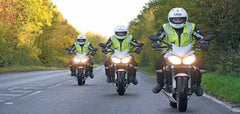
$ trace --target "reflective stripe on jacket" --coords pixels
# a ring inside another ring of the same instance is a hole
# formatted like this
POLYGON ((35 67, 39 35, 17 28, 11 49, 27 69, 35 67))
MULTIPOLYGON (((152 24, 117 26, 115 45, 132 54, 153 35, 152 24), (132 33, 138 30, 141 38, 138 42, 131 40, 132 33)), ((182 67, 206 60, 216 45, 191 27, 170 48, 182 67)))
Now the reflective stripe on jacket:
POLYGON ((179 38, 178 35, 173 27, 168 23, 163 25, 164 30, 166 34, 164 38, 162 39, 165 41, 169 43, 175 42, 174 43, 176 44, 174 45, 180 46, 186 46, 190 43, 191 43, 195 42, 195 38, 193 38, 192 34, 195 27, 195 24, 193 23, 187 22, 183 29, 183 31, 180 36, 180 40, 179 42, 179 38), (180 42, 180 45, 179 44, 180 42))
POLYGON ((76 51, 81 54, 86 53, 90 52, 89 51, 88 48, 90 43, 89 42, 85 42, 82 48, 80 45, 81 44, 79 44, 76 42, 75 41, 76 51))
POLYGON ((131 49, 133 46, 130 44, 132 40, 132 36, 131 35, 127 35, 123 40, 121 45, 120 42, 116 36, 114 34, 111 38, 112 46, 111 47, 118 50, 119 51, 123 51, 127 49, 131 49))

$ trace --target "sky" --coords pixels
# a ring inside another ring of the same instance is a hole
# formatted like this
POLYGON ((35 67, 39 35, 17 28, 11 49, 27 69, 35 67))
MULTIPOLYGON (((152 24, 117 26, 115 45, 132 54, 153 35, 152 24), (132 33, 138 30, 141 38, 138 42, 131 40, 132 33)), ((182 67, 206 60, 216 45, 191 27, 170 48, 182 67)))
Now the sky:
POLYGON ((129 22, 135 18, 136 18, 143 8, 143 6, 151 0, 52 0, 55 5, 56 5, 58 10, 62 13, 63 17, 68 20, 68 23, 72 25, 75 28, 82 33, 90 32, 97 33, 104 36, 110 36, 115 33, 114 32, 114 28, 118 25, 123 25, 128 26, 129 22))

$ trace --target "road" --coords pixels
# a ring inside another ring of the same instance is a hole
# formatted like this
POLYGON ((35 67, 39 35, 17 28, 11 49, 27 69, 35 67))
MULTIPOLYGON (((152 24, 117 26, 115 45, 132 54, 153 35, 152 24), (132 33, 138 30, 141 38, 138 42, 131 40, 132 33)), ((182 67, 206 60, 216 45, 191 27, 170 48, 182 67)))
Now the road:
MULTIPOLYGON (((95 79, 87 79, 86 84, 82 86, 78 86, 75 77, 70 77, 70 71, 66 70, 46 71, 39 71, 23 73, 13 73, 0 75, 0 114, 172 114, 179 113, 177 109, 174 109, 169 106, 169 102, 167 98, 163 93, 158 94, 154 94, 150 91, 156 83, 154 79, 150 78, 151 75, 141 71, 137 73, 139 84, 137 85, 131 85, 128 87, 124 96, 119 96, 116 92, 114 87, 110 84, 106 83, 106 79, 103 66, 100 66, 94 69, 95 79)), ((233 112, 221 105, 205 97, 197 97, 193 94, 189 102, 187 113, 210 114, 231 114, 233 112)))

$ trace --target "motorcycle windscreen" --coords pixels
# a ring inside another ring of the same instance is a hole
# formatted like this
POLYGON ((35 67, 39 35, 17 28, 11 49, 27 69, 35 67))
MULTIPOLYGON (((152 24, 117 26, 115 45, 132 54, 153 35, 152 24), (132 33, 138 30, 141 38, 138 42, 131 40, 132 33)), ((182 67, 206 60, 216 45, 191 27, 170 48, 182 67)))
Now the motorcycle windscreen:
POLYGON ((78 58, 82 58, 86 57, 86 53, 80 54, 81 53, 77 53, 76 55, 78 58))
POLYGON ((192 50, 192 45, 195 43, 190 43, 189 45, 182 47, 180 47, 174 44, 172 44, 172 51, 168 52, 174 55, 180 56, 181 57, 185 56, 189 54, 192 54, 194 52, 190 50, 192 50))
POLYGON ((127 49, 123 51, 119 51, 115 49, 114 53, 115 52, 113 55, 114 56, 121 58, 127 56, 128 55, 128 51, 130 50, 127 49))

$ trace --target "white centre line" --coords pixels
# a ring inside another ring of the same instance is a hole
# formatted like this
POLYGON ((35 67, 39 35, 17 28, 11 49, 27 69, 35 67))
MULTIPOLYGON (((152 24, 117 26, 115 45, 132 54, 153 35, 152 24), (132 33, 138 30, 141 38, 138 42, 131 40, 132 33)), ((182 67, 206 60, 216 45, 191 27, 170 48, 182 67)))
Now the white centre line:
POLYGON ((0 94, 0 96, 6 96, 9 97, 7 96, 11 97, 15 97, 22 96, 22 94, 0 94))
POLYGON ((24 99, 31 96, 42 92, 43 91, 37 91, 33 93, 32 93, 21 98, 19 99, 24 99))
POLYGON ((4 103, 10 105, 15 104, 12 102, 6 102, 8 103, 4 103))
POLYGON ((33 91, 27 91, 19 90, 15 90, 13 91, 9 91, 12 92, 19 92, 28 93, 33 91))
POLYGON ((34 90, 39 89, 43 89, 39 87, 25 87, 22 89, 36 89, 34 90))
POLYGON ((11 88, 7 89, 9 90, 13 90, 18 88, 20 87, 13 87, 11 88))

